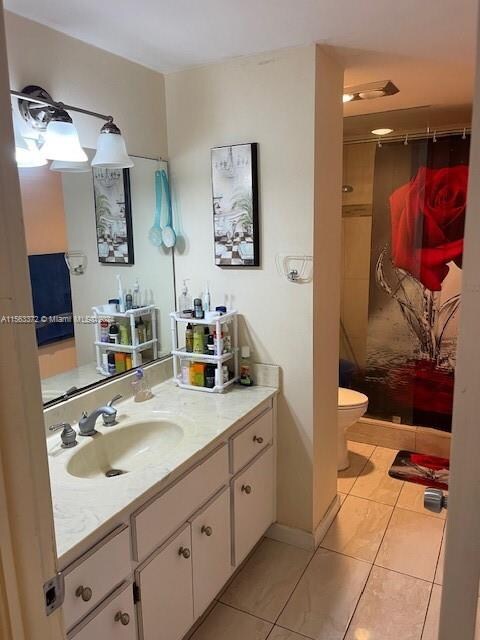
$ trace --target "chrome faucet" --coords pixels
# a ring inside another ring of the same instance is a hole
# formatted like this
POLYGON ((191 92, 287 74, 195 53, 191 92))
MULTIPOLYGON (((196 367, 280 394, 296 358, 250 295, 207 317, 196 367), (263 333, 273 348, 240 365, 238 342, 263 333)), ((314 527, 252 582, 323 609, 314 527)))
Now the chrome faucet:
POLYGON ((107 414, 109 416, 116 416, 116 410, 114 407, 106 405, 98 408, 93 411, 89 414, 84 411, 78 423, 79 427, 79 435, 86 436, 93 436, 96 432, 95 427, 97 419, 103 414, 107 414))
POLYGON ((62 448, 71 448, 77 445, 76 437, 76 433, 69 423, 64 422, 56 424, 49 427, 49 431, 56 431, 62 429, 61 438, 62 444, 62 448))

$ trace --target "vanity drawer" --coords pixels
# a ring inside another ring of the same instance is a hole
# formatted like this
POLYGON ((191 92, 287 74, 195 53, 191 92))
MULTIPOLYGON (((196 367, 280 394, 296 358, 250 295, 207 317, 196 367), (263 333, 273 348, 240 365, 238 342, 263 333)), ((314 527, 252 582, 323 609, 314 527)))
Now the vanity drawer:
POLYGON ((131 567, 130 554, 130 540, 128 527, 125 525, 114 531, 86 554, 67 568, 64 573, 65 589, 65 597, 63 607, 64 617, 66 628, 69 629, 96 606, 126 578, 130 572, 131 567))
POLYGON ((134 542, 134 554, 136 560, 142 561, 164 541, 178 529, 190 516, 196 510, 228 482, 229 476, 228 445, 223 445, 208 458, 197 466, 133 516, 134 542))
POLYGON ((264 448, 273 442, 273 412, 271 408, 263 414, 232 439, 232 462, 234 474, 241 470, 250 461, 264 448))
POLYGON ((79 625, 78 630, 74 629, 68 636, 68 640, 136 640, 136 631, 135 608, 132 592, 131 584, 128 584, 116 595, 97 613, 92 615, 90 619, 83 624, 79 625))

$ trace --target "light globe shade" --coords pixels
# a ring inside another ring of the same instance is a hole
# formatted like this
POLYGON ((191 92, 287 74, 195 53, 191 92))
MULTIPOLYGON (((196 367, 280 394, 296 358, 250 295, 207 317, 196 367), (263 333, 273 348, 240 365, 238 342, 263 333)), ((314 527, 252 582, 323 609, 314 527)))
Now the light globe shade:
POLYGON ((35 140, 24 136, 23 131, 28 132, 21 119, 17 108, 12 110, 15 147, 15 155, 17 166, 21 168, 39 167, 47 164, 47 160, 40 151, 35 140))
POLYGON ((88 160, 86 153, 81 147, 77 131, 71 119, 68 116, 69 121, 62 119, 56 119, 55 115, 50 121, 47 126, 45 134, 45 142, 42 148, 42 152, 45 157, 49 159, 70 162, 84 162, 88 160))
POLYGON ((91 168, 88 162, 69 162, 54 160, 50 166, 50 170, 53 171, 65 173, 84 173, 91 172, 91 168))
POLYGON ((97 148, 96 153, 92 161, 92 167, 97 167, 115 169, 131 168, 135 165, 132 160, 128 155, 124 138, 121 134, 120 129, 112 122, 107 122, 102 128, 97 143, 97 148))
POLYGON ((36 145, 36 142, 32 139, 24 139, 25 145, 18 146, 16 143, 15 154, 17 167, 22 168, 30 168, 43 166, 47 164, 47 160, 41 153, 36 145))

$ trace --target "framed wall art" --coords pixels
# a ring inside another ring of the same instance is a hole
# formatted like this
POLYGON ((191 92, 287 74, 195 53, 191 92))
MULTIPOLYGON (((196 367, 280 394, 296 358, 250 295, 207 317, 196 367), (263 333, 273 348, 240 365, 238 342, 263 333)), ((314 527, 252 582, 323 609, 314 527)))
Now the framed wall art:
POLYGON ((255 267, 260 265, 257 157, 257 142, 212 148, 211 153, 215 259, 215 264, 220 267, 255 267))
POLYGON ((134 264, 134 257, 131 202, 129 169, 113 169, 94 167, 93 172, 97 245, 99 262, 106 264, 134 264))

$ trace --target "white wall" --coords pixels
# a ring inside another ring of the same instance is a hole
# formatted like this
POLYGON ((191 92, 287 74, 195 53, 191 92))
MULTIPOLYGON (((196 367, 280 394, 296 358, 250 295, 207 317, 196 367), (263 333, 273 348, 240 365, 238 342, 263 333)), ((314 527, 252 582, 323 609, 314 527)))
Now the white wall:
MULTIPOLYGON (((311 531, 313 524, 313 333, 313 284, 293 284, 277 272, 275 260, 277 253, 313 254, 314 204, 314 141, 316 74, 316 47, 310 46, 240 59, 171 74, 166 77, 167 114, 170 167, 180 222, 185 234, 185 247, 176 256, 176 274, 178 283, 183 278, 191 278, 192 292, 195 296, 204 289, 205 281, 210 281, 213 304, 224 303, 225 299, 243 315, 242 342, 251 344, 256 361, 281 365, 283 373, 283 391, 279 401, 279 461, 278 518, 283 524, 311 531), (261 267, 257 269, 222 269, 214 266, 213 228, 210 163, 210 149, 215 146, 247 142, 259 142, 259 174, 261 237, 261 267)), ((339 94, 336 103, 341 114, 339 94)))

